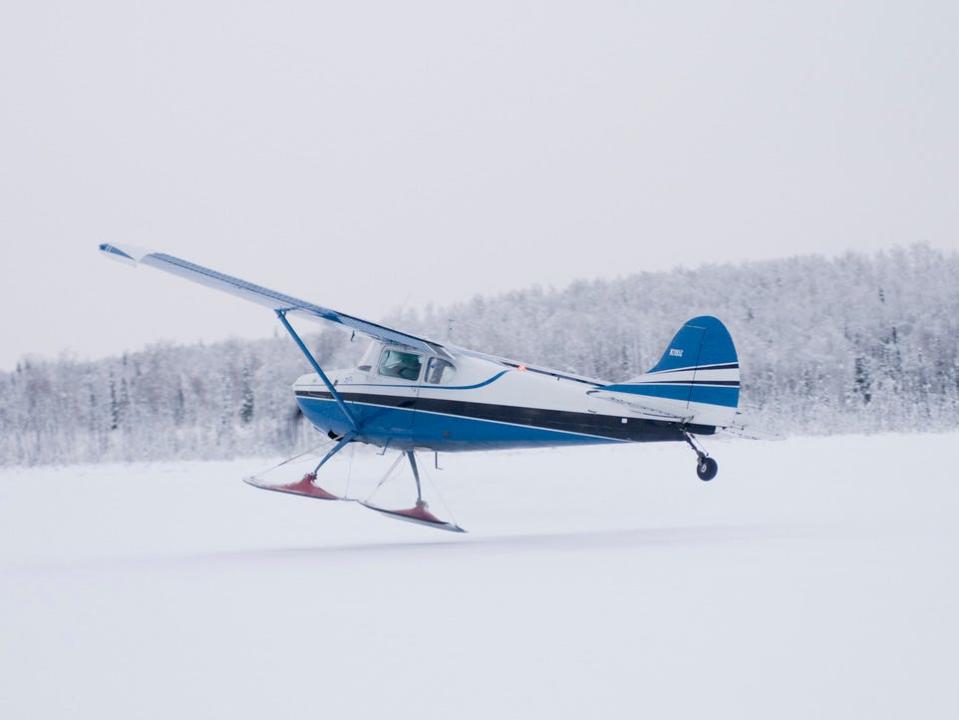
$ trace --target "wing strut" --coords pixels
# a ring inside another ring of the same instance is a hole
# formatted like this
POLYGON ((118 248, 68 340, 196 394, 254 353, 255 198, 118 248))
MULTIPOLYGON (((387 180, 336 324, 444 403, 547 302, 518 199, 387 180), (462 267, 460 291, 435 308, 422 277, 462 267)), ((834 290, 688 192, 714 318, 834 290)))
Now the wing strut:
POLYGON ((279 309, 275 311, 280 321, 291 336, 314 369, 343 413, 351 427, 351 433, 356 433, 358 429, 358 425, 346 405, 343 399, 301 339, 290 324, 286 317, 287 309, 279 309))

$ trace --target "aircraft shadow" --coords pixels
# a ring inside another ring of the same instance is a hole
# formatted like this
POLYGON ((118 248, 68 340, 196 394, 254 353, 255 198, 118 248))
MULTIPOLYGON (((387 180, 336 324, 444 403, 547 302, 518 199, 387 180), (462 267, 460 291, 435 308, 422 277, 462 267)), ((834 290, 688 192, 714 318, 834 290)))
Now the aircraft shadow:
POLYGON ((201 555, 180 556, 180 560, 238 560, 260 558, 284 559, 360 555, 375 553, 401 556, 415 554, 425 551, 445 553, 470 554, 489 551, 522 551, 545 550, 565 551, 686 545, 706 545, 718 543, 797 538, 809 535, 799 529, 757 525, 707 525, 701 526, 599 530, 577 530, 536 534, 469 535, 440 540, 419 540, 276 548, 263 548, 205 553, 201 555))
POLYGON ((725 543, 760 542, 821 537, 823 529, 761 525, 703 525, 694 526, 592 530, 586 529, 544 533, 483 535, 454 535, 450 539, 397 541, 208 551, 182 554, 103 557, 76 559, 65 565, 54 562, 19 567, 30 573, 53 574, 98 571, 174 570, 186 566, 209 565, 232 566, 262 562, 323 561, 380 554, 396 559, 407 557, 421 559, 424 553, 458 554, 467 555, 540 551, 563 552, 691 546, 708 546, 725 543))

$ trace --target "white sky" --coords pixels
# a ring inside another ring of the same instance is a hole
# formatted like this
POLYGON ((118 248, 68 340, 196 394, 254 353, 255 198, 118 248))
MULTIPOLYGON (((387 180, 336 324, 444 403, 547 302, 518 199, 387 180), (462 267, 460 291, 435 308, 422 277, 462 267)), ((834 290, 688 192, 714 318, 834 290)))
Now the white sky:
POLYGON ((95 245, 103 241, 149 246, 355 314, 377 320, 399 306, 441 302, 533 284, 562 285, 573 279, 808 252, 870 250, 918 241, 949 249, 959 248, 959 7, 958 3, 506 3, 124 2, 5 2, 0 12, 0 369, 27 353, 100 356, 161 339, 187 340, 272 334, 275 322, 267 311, 144 268, 130 270, 100 258, 95 245))

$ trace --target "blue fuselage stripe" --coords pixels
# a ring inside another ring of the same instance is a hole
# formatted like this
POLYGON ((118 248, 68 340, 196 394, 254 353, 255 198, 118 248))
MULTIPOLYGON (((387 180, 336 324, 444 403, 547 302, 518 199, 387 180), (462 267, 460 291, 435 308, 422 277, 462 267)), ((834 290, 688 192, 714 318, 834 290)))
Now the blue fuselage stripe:
POLYGON ((648 384, 638 383, 636 384, 624 384, 608 386, 602 389, 623 393, 716 405, 734 408, 738 406, 739 392, 739 387, 735 387, 695 384, 690 383, 682 384, 662 384, 656 383, 648 384))

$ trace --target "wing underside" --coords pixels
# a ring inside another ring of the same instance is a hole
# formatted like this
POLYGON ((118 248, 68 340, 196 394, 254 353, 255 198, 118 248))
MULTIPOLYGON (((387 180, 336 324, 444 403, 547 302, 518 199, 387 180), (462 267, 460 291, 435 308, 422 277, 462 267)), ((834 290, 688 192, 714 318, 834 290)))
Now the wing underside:
POLYGON ((384 342, 397 343, 413 348, 449 357, 450 355, 442 344, 308 302, 285 294, 164 253, 147 251, 129 246, 102 244, 98 248, 109 257, 129 263, 149 266, 211 288, 222 291, 269 308, 274 311, 283 311, 289 316, 331 322, 384 342))

